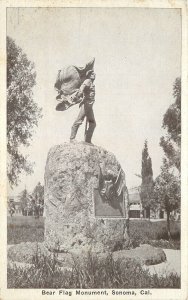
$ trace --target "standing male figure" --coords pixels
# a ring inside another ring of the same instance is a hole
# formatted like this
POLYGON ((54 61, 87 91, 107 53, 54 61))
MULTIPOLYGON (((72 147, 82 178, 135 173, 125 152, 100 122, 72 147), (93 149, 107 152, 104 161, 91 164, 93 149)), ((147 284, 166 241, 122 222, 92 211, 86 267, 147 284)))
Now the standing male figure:
POLYGON ((80 105, 80 111, 77 118, 74 123, 71 130, 70 142, 73 142, 76 136, 79 127, 83 122, 86 116, 86 126, 88 123, 88 128, 86 128, 85 133, 85 142, 90 143, 91 143, 91 139, 96 125, 93 109, 93 105, 95 101, 95 86, 93 82, 94 82, 95 78, 95 74, 93 70, 89 70, 86 74, 86 79, 81 86, 79 90, 79 94, 80 98, 82 95, 83 99, 80 105))

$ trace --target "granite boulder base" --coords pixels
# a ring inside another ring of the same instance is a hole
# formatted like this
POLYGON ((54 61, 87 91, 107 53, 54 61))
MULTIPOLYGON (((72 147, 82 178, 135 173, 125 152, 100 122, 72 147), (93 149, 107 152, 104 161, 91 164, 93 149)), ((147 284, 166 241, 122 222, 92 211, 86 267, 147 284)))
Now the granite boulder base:
POLYGON ((69 251, 79 250, 101 252, 115 251, 124 248, 129 242, 127 223, 128 209, 128 196, 125 181, 125 175, 115 156, 111 153, 100 147, 94 146, 84 143, 65 143, 54 147, 49 150, 45 171, 45 244, 48 249, 68 252, 69 251), (112 203, 101 200, 99 190, 99 178, 100 174, 117 178, 121 169, 121 190, 123 191, 119 199, 117 199, 117 203, 112 203))

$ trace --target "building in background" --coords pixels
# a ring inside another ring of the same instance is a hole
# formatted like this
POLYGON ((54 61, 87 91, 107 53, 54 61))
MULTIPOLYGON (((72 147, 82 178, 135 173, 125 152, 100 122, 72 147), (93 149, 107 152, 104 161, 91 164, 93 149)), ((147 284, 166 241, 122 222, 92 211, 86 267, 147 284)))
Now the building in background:
POLYGON ((148 211, 143 208, 140 195, 140 186, 137 187, 134 187, 129 189, 129 218, 144 219, 150 219, 148 218, 155 219, 162 219, 166 218, 166 213, 163 208, 162 210, 160 207, 154 211, 150 210, 149 214, 148 211))
POLYGON ((143 210, 140 195, 140 187, 136 187, 129 189, 129 218, 142 218, 143 216, 143 210))
POLYGON ((29 201, 27 201, 27 205, 24 205, 23 207, 23 203, 20 201, 19 196, 10 196, 9 198, 8 196, 7 214, 12 217, 15 216, 33 216, 38 217, 43 216, 44 205, 41 203, 35 203, 35 201, 30 196, 27 200, 29 199, 29 201))
POLYGON ((8 214, 12 216, 21 216, 22 214, 21 206, 21 202, 19 201, 18 197, 15 197, 12 196, 8 197, 8 204, 7 206, 8 210, 8 214))

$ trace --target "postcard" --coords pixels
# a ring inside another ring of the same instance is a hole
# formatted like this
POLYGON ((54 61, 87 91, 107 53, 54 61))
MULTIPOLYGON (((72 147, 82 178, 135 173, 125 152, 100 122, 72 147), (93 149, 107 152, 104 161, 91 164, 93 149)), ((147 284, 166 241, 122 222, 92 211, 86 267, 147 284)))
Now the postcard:
POLYGON ((1 1, 1 30, 0 45, 1 81, 0 85, 1 99, 1 158, 1 251, 0 296, 1 300, 20 299, 145 299, 187 299, 188 270, 187 253, 188 246, 187 200, 188 134, 187 69, 187 1, 83 1, 44 1, 40 0, 12 1, 1 1))

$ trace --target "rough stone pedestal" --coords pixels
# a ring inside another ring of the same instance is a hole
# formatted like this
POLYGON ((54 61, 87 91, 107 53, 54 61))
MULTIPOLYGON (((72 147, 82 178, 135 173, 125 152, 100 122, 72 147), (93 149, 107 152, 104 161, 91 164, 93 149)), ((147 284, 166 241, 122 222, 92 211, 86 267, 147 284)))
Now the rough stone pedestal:
MULTIPOLYGON (((128 198, 125 193, 123 197, 123 210, 118 209, 118 207, 111 207, 109 203, 97 203, 94 195, 99 186, 99 175, 101 169, 104 176, 110 174, 117 177, 121 167, 113 154, 99 147, 90 145, 85 143, 66 143, 53 147, 49 152, 46 165, 45 174, 45 244, 48 249, 56 249, 60 251, 84 250, 85 251, 91 250, 97 252, 105 252, 117 250, 124 247, 129 239, 127 232, 127 214, 128 198)), ((124 175, 123 172, 124 190, 126 190, 124 175)))

